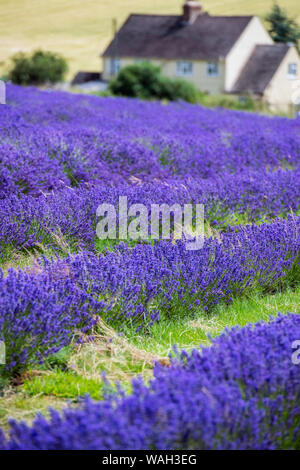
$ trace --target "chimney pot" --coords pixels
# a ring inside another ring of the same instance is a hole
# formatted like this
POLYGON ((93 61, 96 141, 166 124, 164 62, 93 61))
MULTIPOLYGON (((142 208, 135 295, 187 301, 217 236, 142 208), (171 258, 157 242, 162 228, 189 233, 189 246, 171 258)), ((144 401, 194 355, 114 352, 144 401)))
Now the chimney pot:
POLYGON ((190 24, 194 23, 197 17, 203 13, 203 8, 200 2, 192 0, 187 0, 184 5, 183 8, 183 21, 190 24))

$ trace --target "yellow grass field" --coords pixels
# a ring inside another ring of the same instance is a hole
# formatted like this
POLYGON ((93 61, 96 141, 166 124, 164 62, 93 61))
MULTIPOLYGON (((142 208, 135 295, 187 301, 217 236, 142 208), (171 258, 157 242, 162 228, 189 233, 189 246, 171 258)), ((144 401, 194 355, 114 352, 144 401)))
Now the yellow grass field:
MULTIPOLYGON (((99 56, 112 37, 112 19, 116 17, 119 27, 130 13, 177 14, 181 11, 183 0, 0 0, 0 74, 4 73, 8 67, 10 57, 19 51, 28 52, 37 48, 41 48, 61 53, 68 59, 70 71, 69 78, 78 70, 100 70, 102 65, 99 56)), ((273 0, 203 0, 204 7, 210 14, 256 14, 262 16, 266 14, 272 6, 273 0)), ((279 4, 283 6, 291 16, 300 21, 300 0, 279 0, 279 4)))

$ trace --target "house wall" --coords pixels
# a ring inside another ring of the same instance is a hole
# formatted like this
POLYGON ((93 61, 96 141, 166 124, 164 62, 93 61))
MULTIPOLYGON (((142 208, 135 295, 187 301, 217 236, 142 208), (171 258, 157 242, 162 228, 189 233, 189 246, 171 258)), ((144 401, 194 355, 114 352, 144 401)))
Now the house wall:
POLYGON ((240 73, 256 45, 265 44, 263 45, 273 44, 273 41, 258 17, 254 17, 247 26, 229 53, 226 58, 225 83, 225 91, 230 92, 240 73))
POLYGON ((287 112, 291 110, 292 106, 296 104, 297 97, 300 100, 300 57, 295 47, 291 47, 284 58, 281 64, 270 83, 266 89, 264 94, 263 99, 269 106, 269 107, 275 111, 280 111, 287 112), (297 75, 293 78, 288 76, 288 63, 297 63, 297 75))
MULTIPOLYGON (((219 72, 217 77, 207 75, 207 61, 193 61, 193 75, 177 75, 177 62, 180 60, 189 60, 187 59, 170 60, 146 59, 153 64, 160 66, 163 74, 164 75, 171 78, 182 78, 196 86, 199 90, 214 94, 219 94, 224 92, 225 70, 225 60, 220 60, 218 64, 219 66, 219 72)), ((110 57, 103 57, 103 73, 102 75, 104 80, 109 80, 112 78, 110 74, 110 57)), ((122 67, 135 63, 138 59, 134 58, 122 58, 120 61, 122 67)))

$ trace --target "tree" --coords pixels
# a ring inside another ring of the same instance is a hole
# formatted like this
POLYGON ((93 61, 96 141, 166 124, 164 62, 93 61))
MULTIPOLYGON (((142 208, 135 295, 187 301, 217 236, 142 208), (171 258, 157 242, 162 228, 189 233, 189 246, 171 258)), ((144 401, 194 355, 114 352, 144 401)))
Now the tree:
POLYGON ((12 57, 12 67, 8 75, 8 77, 13 83, 21 85, 39 85, 47 83, 56 83, 63 80, 68 68, 66 60, 60 55, 47 51, 36 50, 38 51, 33 52, 31 56, 27 56, 23 53, 20 53, 12 57))
POLYGON ((275 42, 290 43, 294 43, 298 50, 299 50, 300 29, 298 24, 291 18, 289 18, 284 10, 280 8, 276 2, 271 9, 270 13, 266 16, 266 20, 269 24, 269 32, 272 38, 275 42))
POLYGON ((111 92, 115 95, 131 97, 136 97, 142 99, 166 99, 172 101, 181 99, 193 103, 197 101, 197 91, 193 84, 186 81, 178 79, 174 80, 162 75, 159 67, 147 62, 143 62, 130 65, 121 69, 116 78, 111 81, 109 87, 111 92))

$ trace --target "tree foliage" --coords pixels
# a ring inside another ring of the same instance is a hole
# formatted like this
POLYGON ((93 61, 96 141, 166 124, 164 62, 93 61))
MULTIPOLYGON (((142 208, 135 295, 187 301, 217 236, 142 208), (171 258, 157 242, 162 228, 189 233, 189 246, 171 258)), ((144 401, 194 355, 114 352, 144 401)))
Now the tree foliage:
POLYGON ((283 9, 281 9, 279 5, 275 3, 272 8, 271 12, 266 16, 266 20, 269 24, 269 32, 272 38, 275 42, 290 43, 294 43, 299 51, 300 47, 299 43, 300 37, 300 30, 299 26, 294 19, 290 18, 283 9))

